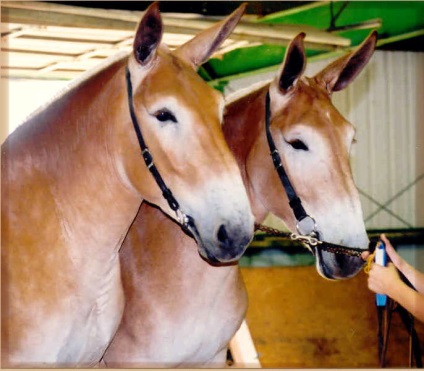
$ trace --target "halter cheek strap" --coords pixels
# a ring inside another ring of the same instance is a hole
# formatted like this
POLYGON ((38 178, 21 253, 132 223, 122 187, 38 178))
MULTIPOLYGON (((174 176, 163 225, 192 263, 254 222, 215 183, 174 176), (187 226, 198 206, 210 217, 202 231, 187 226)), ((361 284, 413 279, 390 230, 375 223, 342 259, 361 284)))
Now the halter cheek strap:
POLYGON ((301 200, 297 195, 283 166, 281 158, 277 149, 270 130, 271 113, 270 108, 270 95, 268 90, 266 95, 265 116, 265 122, 266 134, 272 160, 281 182, 285 190, 289 200, 289 204, 292 209, 297 222, 296 226, 299 233, 303 235, 317 235, 315 219, 308 215, 302 205, 301 200))
POLYGON ((187 232, 197 232, 197 229, 195 225, 194 220, 190 215, 183 213, 177 201, 170 190, 166 185, 155 164, 154 165, 153 157, 148 148, 141 133, 141 128, 136 117, 134 109, 133 94, 130 71, 127 66, 126 71, 126 81, 130 115, 138 140, 144 161, 147 167, 153 176, 163 195, 171 209, 176 213, 176 217, 178 221, 187 232))

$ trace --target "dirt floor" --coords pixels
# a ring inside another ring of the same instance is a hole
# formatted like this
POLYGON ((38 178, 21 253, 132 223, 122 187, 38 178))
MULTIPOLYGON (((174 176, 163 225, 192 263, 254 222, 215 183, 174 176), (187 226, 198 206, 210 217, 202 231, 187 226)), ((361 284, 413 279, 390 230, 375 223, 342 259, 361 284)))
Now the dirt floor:
MULTIPOLYGON (((351 280, 332 282, 324 279, 316 273, 315 266, 303 267, 253 268, 243 268, 242 271, 249 295, 249 307, 247 315, 247 322, 255 345, 259 355, 262 367, 278 368, 378 368, 377 327, 377 319, 375 303, 375 297, 367 288, 367 276, 362 272, 351 280)), ((392 319, 387 357, 387 367, 396 367, 407 368, 409 364, 409 336, 397 313, 393 313, 392 319)), ((416 321, 415 326, 421 341, 421 349, 424 349, 424 325, 416 321)))

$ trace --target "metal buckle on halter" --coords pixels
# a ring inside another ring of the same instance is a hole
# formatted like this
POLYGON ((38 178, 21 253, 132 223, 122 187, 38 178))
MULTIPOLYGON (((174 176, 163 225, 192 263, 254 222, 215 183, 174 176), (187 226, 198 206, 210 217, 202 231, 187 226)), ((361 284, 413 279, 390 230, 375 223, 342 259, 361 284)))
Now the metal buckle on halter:
POLYGON ((150 152, 148 148, 146 148, 142 151, 142 155, 145 161, 147 167, 150 171, 150 168, 154 165, 153 158, 153 157, 150 152))
POLYGON ((175 211, 177 220, 183 227, 188 228, 189 223, 189 219, 185 213, 179 208, 178 207, 175 211))
POLYGON ((314 218, 308 215, 296 223, 296 229, 300 235, 305 236, 310 236, 315 237, 317 233, 317 226, 316 222, 314 218))
POLYGON ((282 167, 281 159, 279 153, 277 149, 274 149, 270 154, 274 164, 274 167, 277 168, 282 167))

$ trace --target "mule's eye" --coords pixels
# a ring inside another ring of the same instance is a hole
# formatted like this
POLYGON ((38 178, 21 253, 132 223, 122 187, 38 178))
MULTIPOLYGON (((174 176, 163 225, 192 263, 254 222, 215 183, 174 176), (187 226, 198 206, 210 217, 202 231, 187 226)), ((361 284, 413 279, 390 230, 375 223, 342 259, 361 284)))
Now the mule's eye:
POLYGON ((298 139, 294 139, 296 140, 288 141, 288 142, 295 150, 299 150, 308 151, 309 149, 306 144, 302 141, 298 139))
POLYGON ((177 120, 175 116, 169 111, 165 109, 164 109, 157 111, 154 115, 157 119, 158 121, 163 122, 171 121, 172 122, 177 123, 177 120))

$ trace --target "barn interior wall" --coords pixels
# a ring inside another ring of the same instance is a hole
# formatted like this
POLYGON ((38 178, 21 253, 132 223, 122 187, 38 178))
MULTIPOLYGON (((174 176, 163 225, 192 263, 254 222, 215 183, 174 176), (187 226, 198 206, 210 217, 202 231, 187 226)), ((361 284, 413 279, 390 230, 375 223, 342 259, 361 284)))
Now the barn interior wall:
MULTIPOLYGON (((418 56, 418 61, 416 65, 416 101, 422 104, 417 104, 416 127, 417 125, 416 146, 416 173, 422 176, 424 175, 424 105, 421 103, 424 102, 424 53, 420 53, 418 56)), ((421 178, 420 186, 416 187, 416 215, 417 225, 424 226, 424 179, 421 178)), ((424 260, 423 265, 424 267, 424 260)))

